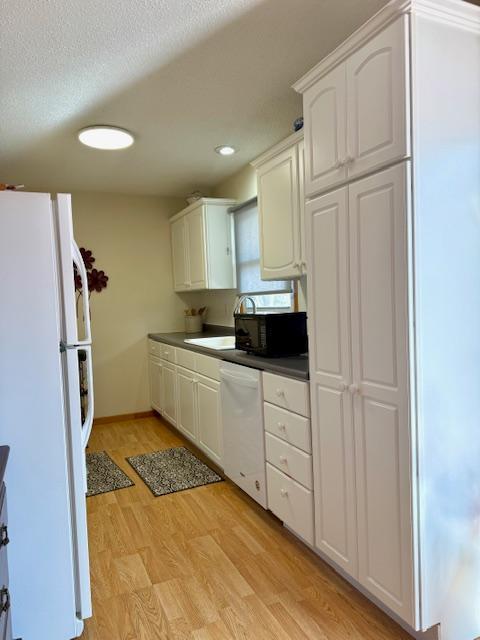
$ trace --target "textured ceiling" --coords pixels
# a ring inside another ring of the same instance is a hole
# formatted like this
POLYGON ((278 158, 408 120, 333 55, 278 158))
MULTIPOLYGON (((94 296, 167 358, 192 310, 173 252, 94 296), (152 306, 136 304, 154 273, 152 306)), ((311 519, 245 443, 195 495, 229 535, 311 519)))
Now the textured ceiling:
POLYGON ((25 183, 28 189, 113 191, 127 193, 183 195, 196 188, 207 190, 290 132, 293 119, 301 114, 301 100, 289 86, 385 3, 386 0, 95 0, 5 0, 0 25, 0 181, 25 183), (114 152, 96 151, 82 146, 76 139, 77 130, 89 124, 114 124, 135 132, 138 142, 129 149, 114 152), (235 156, 221 159, 212 149, 225 142, 239 148, 235 156))

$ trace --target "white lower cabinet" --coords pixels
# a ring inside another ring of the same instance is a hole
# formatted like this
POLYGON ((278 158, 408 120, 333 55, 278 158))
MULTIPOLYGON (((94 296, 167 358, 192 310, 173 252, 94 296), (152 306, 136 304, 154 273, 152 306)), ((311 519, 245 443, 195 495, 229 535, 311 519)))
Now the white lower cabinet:
POLYGON ((311 456, 273 435, 266 432, 265 436, 266 454, 266 460, 281 471, 294 479, 308 489, 313 490, 312 467, 312 460, 311 456))
POLYGON ((302 486, 267 462, 266 466, 268 501, 268 508, 290 528, 309 544, 313 544, 314 536, 313 511, 313 495, 311 491, 302 486))
POLYGON ((170 363, 164 362, 162 364, 162 399, 161 403, 162 409, 162 413, 172 425, 176 425, 177 421, 177 385, 176 366, 170 363))
POLYGON ((308 382, 300 381, 270 373, 263 372, 264 401, 264 413, 268 508, 293 531, 309 544, 314 545, 313 475, 312 470, 311 442, 310 411, 308 382))
POLYGON ((178 396, 177 405, 177 428, 186 436, 195 442, 197 436, 196 431, 196 413, 195 386, 196 382, 194 373, 177 366, 177 392, 178 396))
POLYGON ((214 462, 221 467, 223 463, 223 429, 221 417, 219 371, 219 360, 184 349, 180 349, 150 339, 149 344, 149 373, 151 406, 208 456, 214 462), (155 355, 160 353, 161 359, 155 355))
POLYGON ((220 400, 220 384, 218 381, 199 376, 196 385, 197 413, 197 444, 206 454, 218 464, 222 464, 223 437, 220 400))

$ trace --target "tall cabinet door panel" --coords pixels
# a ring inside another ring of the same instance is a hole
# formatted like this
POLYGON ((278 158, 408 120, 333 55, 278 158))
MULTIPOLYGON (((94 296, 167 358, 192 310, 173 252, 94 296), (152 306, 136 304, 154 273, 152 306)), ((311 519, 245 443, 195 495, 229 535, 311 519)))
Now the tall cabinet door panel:
POLYGON ((402 16, 364 46, 347 60, 348 138, 347 150, 352 159, 348 166, 349 177, 361 174, 392 161, 409 155, 409 143, 408 104, 409 100, 408 81, 408 16, 402 16))
POLYGON ((351 575, 357 576, 357 554, 354 477, 354 451, 351 395, 347 392, 351 376, 349 287, 347 187, 308 202, 306 206, 307 238, 307 256, 309 267, 308 286, 311 396, 312 406, 312 437, 315 490, 316 546, 351 575))
POLYGON ((173 267, 174 289, 177 291, 184 290, 190 288, 188 283, 189 277, 187 271, 186 246, 186 231, 184 218, 180 218, 174 222, 171 226, 172 256, 173 267))
POLYGON ((197 380, 197 406, 198 428, 198 444, 200 448, 204 450, 207 455, 220 465, 222 464, 223 435, 221 415, 220 396, 220 382, 201 377, 197 380))
POLYGON ((261 279, 270 280, 297 277, 301 274, 299 241, 300 235, 300 220, 299 213, 297 147, 292 146, 281 153, 258 169, 257 178, 261 252, 261 279))
POLYGON ((341 64, 319 80, 303 94, 303 101, 305 124, 305 193, 307 197, 338 183, 344 180, 347 174, 346 167, 343 163, 346 155, 346 72, 345 65, 341 64))
POLYGON ((196 417, 195 394, 195 375, 191 372, 183 368, 177 367, 177 392, 178 398, 177 409, 177 428, 183 432, 189 439, 196 440, 196 417))
POLYGON ((349 194, 352 321, 353 387, 355 434, 359 556, 359 581, 372 593, 410 624, 414 625, 413 594, 413 558, 411 480, 411 445, 408 391, 408 284, 407 223, 409 211, 407 175, 408 162, 350 185, 349 194))
POLYGON ((203 207, 199 207, 185 216, 186 231, 188 247, 188 254, 190 289, 205 289, 207 285, 206 265, 205 244, 204 214, 203 207))

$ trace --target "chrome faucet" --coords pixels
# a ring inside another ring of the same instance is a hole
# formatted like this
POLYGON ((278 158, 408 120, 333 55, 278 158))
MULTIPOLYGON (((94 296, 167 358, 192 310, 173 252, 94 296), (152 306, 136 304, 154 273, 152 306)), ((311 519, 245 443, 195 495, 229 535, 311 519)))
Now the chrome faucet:
POLYGON ((245 295, 241 295, 243 296, 240 296, 235 306, 234 311, 234 315, 238 313, 242 304, 246 301, 249 301, 251 305, 252 309, 252 313, 255 314, 256 312, 256 305, 254 300, 251 296, 245 295))

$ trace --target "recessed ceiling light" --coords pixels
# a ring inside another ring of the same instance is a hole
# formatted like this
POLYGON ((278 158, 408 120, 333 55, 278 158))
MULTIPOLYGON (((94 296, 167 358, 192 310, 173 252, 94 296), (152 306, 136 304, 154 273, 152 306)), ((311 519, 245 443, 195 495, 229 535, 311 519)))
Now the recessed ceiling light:
POLYGON ((219 155, 226 156, 232 155, 236 152, 235 148, 229 145, 222 145, 217 147, 216 146, 215 150, 219 155))
POLYGON ((122 149, 131 146, 135 140, 131 133, 124 129, 116 127, 104 125, 96 125, 87 127, 79 131, 78 138, 84 145, 98 149, 107 150, 113 150, 122 149))

